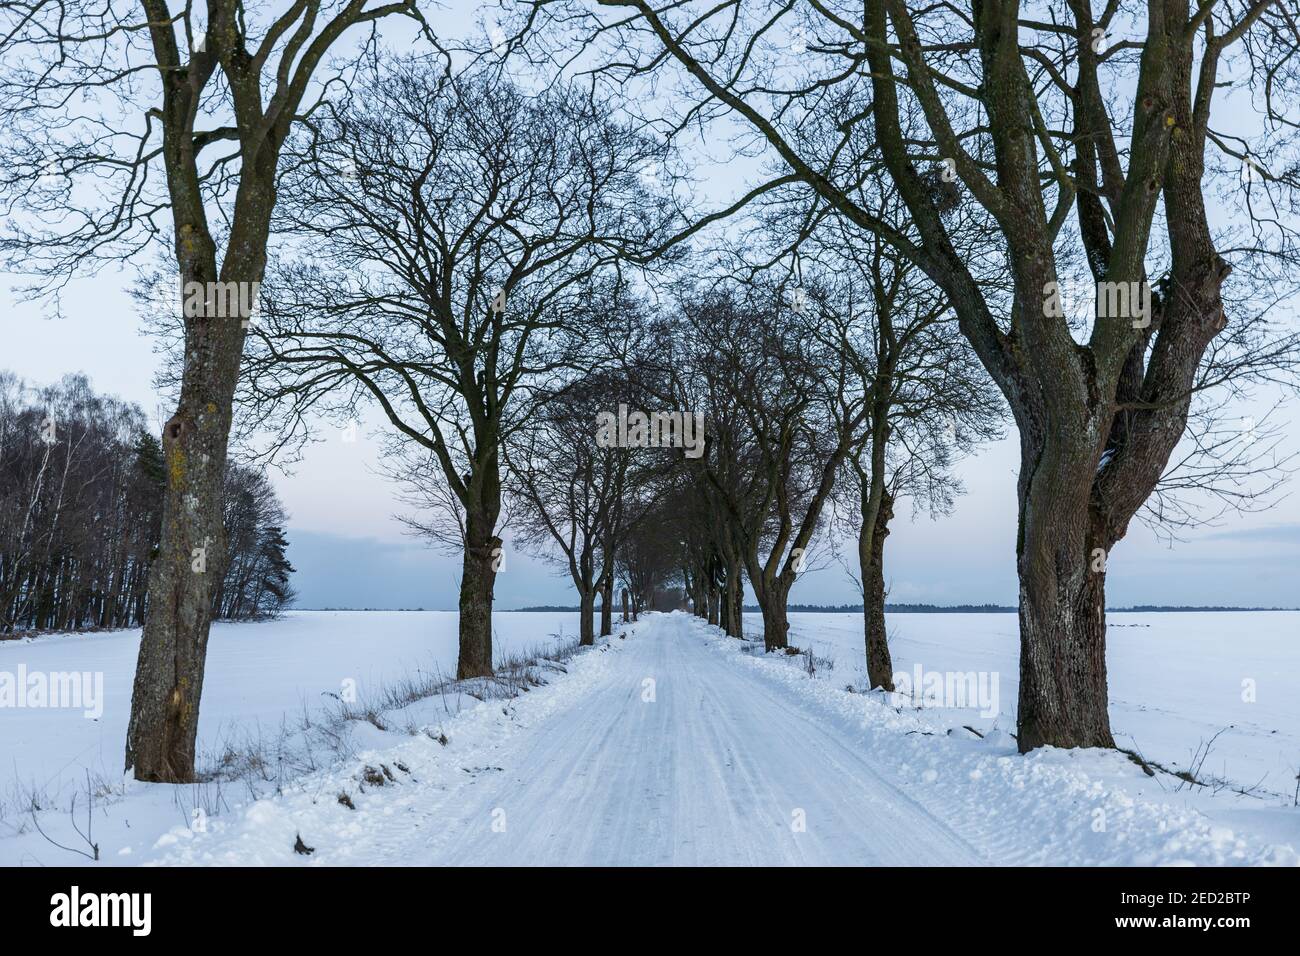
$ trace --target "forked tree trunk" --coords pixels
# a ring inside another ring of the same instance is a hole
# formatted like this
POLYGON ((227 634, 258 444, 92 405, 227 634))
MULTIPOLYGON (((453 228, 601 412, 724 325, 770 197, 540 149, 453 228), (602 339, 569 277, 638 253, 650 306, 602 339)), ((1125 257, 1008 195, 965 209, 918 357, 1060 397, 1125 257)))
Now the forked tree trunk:
MULTIPOLYGON (((167 17, 150 16, 149 32, 162 83, 161 108, 149 111, 158 121, 181 294, 189 296, 189 282, 226 284, 241 307, 252 302, 265 271, 270 220, 275 204, 280 149, 298 113, 306 82, 345 28, 405 9, 400 3, 378 12, 354 3, 314 34, 309 11, 302 32, 278 66, 255 63, 242 53, 247 38, 241 8, 232 4, 212 4, 209 26, 213 47, 202 57, 180 60, 167 17), (193 122, 219 62, 236 115, 240 160, 238 184, 231 198, 228 239, 220 268, 201 183, 193 122), (265 111, 258 97, 265 66, 280 74, 280 90, 265 111), (285 83, 291 66, 295 82, 285 83)), ((185 319, 184 367, 178 408, 164 427, 163 456, 166 469, 159 548, 150 568, 147 616, 141 640, 125 749, 125 764, 140 780, 180 783, 194 778, 194 753, 215 573, 224 564, 225 546, 221 498, 232 413, 248 314, 244 309, 212 308, 213 286, 206 286, 206 307, 185 319)))
POLYGON ((491 614, 493 603, 495 577, 501 555, 501 539, 494 534, 494 522, 482 514, 470 511, 466 521, 466 534, 459 602, 459 644, 457 670, 457 679, 492 675, 493 671, 492 626, 491 614))
POLYGON ((893 515, 893 496, 883 489, 873 521, 865 516, 859 539, 860 576, 863 583, 865 642, 868 679, 870 687, 892 692, 894 688, 892 662, 888 644, 885 615, 884 542, 889 532, 888 524, 893 515))

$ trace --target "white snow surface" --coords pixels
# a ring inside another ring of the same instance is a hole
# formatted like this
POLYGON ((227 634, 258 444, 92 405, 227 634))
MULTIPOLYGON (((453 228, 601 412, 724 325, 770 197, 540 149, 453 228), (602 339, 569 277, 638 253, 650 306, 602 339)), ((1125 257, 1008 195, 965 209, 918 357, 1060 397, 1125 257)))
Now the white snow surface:
MULTIPOLYGON (((457 655, 457 614, 453 612, 345 611, 295 611, 276 621, 253 623, 217 623, 212 626, 200 711, 199 752, 210 756, 248 734, 276 735, 284 723, 294 724, 303 710, 319 711, 352 680, 360 698, 410 673, 455 675, 457 655)), ((87 720, 79 710, 0 708, 0 809, 14 802, 16 791, 38 790, 54 798, 84 784, 86 772, 115 781, 121 772, 133 679, 141 634, 138 628, 110 632, 48 635, 19 641, 0 641, 0 672, 16 673, 21 664, 31 672, 96 672, 104 674, 104 712, 100 720, 87 720)), ((493 618, 494 650, 500 655, 547 644, 553 635, 576 637, 579 623, 577 613, 498 613, 493 618)))
MULTIPOLYGON (((1230 788, 1250 789, 1277 802, 1294 803, 1300 769, 1300 612, 1111 612, 1107 614, 1108 691, 1112 730, 1118 747, 1136 751, 1172 770, 1190 770, 1196 749, 1217 736, 1197 775, 1230 788)), ((999 727, 1014 732, 1018 687, 1019 632, 1015 613, 905 613, 888 615, 889 642, 895 672, 912 673, 919 664, 924 672, 995 673, 999 679, 999 727)), ((835 662, 839 682, 866 683, 862 614, 792 613, 789 642, 835 662)), ((986 731, 996 723, 969 711, 960 722, 986 731)), ((745 615, 746 635, 761 636, 761 615, 745 615)))
MULTIPOLYGON (((1000 714, 983 718, 973 709, 918 707, 876 692, 861 693, 861 624, 858 615, 796 615, 791 640, 825 658, 810 677, 805 658, 763 654, 761 645, 731 639, 686 614, 649 615, 554 670, 545 684, 511 700, 465 701, 458 711, 440 699, 420 701, 382 716, 385 729, 352 720, 346 756, 269 790, 236 782, 173 787, 126 782, 94 804, 93 831, 103 865, 803 864, 1300 865, 1300 815, 1279 779, 1244 796, 1226 787, 1189 787, 1168 773, 1150 777, 1117 752, 1042 750, 1020 757, 1014 745, 1014 615, 899 615, 893 617, 895 668, 1000 670, 1000 714), (299 836, 312 854, 293 852, 299 836)), ((1247 729, 1220 737, 1206 768, 1284 767, 1288 748, 1297 761, 1296 615, 1127 615, 1152 627, 1111 633, 1110 671, 1117 738, 1128 728, 1148 758, 1167 763, 1230 721, 1247 729), (1257 673, 1256 709, 1240 713, 1226 698, 1257 673), (1222 628, 1237 629, 1233 640, 1211 640, 1222 628)), ((339 684, 340 673, 377 682, 397 676, 431 650, 444 671, 454 662, 454 614, 433 648, 411 636, 429 629, 432 615, 302 613, 281 622, 216 630, 205 691, 200 734, 215 742, 220 725, 266 721, 339 684)), ((86 829, 84 795, 72 817, 68 806, 90 723, 104 762, 120 753, 121 735, 138 631, 0 645, 0 671, 17 665, 106 670, 109 702, 99 723, 59 710, 0 711, 0 775, 12 764, 33 774, 60 763, 62 787, 35 816, 8 808, 0 822, 0 865, 87 862, 49 842, 84 847, 71 823, 86 829)), ((498 614, 498 643, 522 648, 576 622, 572 615, 498 614)))

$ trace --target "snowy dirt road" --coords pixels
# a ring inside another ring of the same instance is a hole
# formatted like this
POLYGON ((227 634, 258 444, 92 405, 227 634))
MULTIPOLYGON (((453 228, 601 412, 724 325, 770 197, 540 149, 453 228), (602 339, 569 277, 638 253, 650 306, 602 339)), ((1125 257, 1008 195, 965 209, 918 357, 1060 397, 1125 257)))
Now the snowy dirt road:
MULTIPOLYGON (((1018 865, 1297 865, 1294 812, 1248 796, 1183 793, 1176 777, 1148 777, 1119 752, 1042 749, 1021 757, 1006 732, 966 733, 967 710, 923 710, 844 688, 846 675, 824 670, 811 680, 798 659, 767 655, 684 614, 655 614, 571 660, 545 684, 510 700, 484 700, 447 718, 435 697, 383 715, 384 731, 364 720, 351 721, 355 756, 273 793, 208 814, 203 828, 176 824, 158 837, 135 801, 156 791, 139 785, 96 828, 112 862, 175 865, 1018 865)), ((28 833, 20 850, 44 863, 49 850, 28 833)))
POLYGON ((643 622, 614 656, 604 681, 591 693, 532 729, 499 771, 480 779, 466 803, 444 818, 434 845, 411 863, 471 865, 692 865, 978 864, 986 861, 978 852, 874 770, 860 743, 835 727, 815 722, 788 690, 758 678, 708 647, 693 620, 683 615, 656 615, 643 622))

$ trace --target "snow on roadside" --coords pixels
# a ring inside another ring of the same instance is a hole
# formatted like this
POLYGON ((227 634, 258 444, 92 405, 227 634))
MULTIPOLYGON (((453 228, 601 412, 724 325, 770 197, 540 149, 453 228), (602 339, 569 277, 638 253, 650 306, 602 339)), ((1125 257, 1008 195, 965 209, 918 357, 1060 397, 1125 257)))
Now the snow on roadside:
MULTIPOLYGON (((455 674, 458 651, 457 612, 335 611, 289 611, 283 618, 262 622, 215 622, 209 644, 197 739, 200 767, 212 764, 229 746, 242 747, 248 737, 276 737, 287 723, 290 731, 305 718, 318 718, 348 686, 364 701, 402 679, 455 674)), ((66 808, 72 795, 85 789, 87 776, 114 789, 120 777, 141 631, 137 628, 110 632, 49 634, 33 638, 0 641, 0 674, 86 672, 103 679, 100 719, 87 719, 79 708, 0 708, 0 839, 35 792, 41 803, 66 808)), ((497 612, 493 613, 493 645, 497 657, 522 654, 551 637, 576 637, 579 615, 566 612, 497 612)))
MULTIPOLYGON (((76 864, 84 830, 100 848, 101 865, 389 865, 420 861, 458 810, 472 803, 473 787, 485 785, 535 743, 539 726, 612 679, 613 658, 628 645, 616 638, 569 659, 545 684, 513 698, 455 703, 436 696, 383 712, 376 722, 348 720, 342 758, 305 775, 281 774, 277 793, 265 794, 236 783, 168 787, 125 781, 121 794, 98 801, 88 820, 83 800, 73 818, 62 805, 35 815, 45 836, 30 825, 0 841, 0 865, 76 864)), ((1046 865, 1300 865, 1300 811, 1253 797, 1182 790, 1170 774, 1148 777, 1120 753, 1045 749, 1018 756, 1006 717, 980 719, 972 709, 901 707, 884 694, 845 690, 845 675, 827 667, 810 677, 800 657, 764 656, 759 645, 727 638, 716 629, 683 615, 688 631, 812 721, 834 727, 869 754, 881 775, 993 862, 1046 865)))
POLYGON ((542 662, 546 682, 516 697, 473 702, 458 684, 447 697, 430 697, 380 714, 383 729, 364 719, 349 720, 337 751, 348 756, 322 769, 283 781, 273 793, 263 794, 256 781, 174 787, 123 780, 122 791, 97 801, 88 829, 84 797, 71 815, 64 804, 27 817, 20 831, 0 840, 0 865, 77 864, 89 845, 77 832, 87 832, 99 847, 101 865, 400 865, 443 806, 500 763, 496 757, 552 713, 569 706, 600 683, 622 642, 615 640, 581 651, 561 665, 542 662), (312 853, 294 852, 299 836, 312 853))
MULTIPOLYGON (((1191 771, 1213 789, 1244 789, 1273 804, 1293 805, 1300 762, 1300 709, 1295 703, 1300 691, 1300 612, 1110 612, 1107 616, 1107 664, 1111 725, 1117 744, 1173 771, 1191 771)), ((899 613, 886 616, 895 671, 911 674, 919 664, 926 672, 981 673, 999 680, 994 710, 1004 727, 1014 727, 1019 687, 1019 630, 1017 614, 1011 613, 899 613)), ((865 680, 862 613, 792 613, 789 641, 833 661, 837 673, 865 680)), ((981 731, 992 726, 993 720, 971 713, 968 722, 981 731)), ((761 633, 761 616, 746 615, 747 633, 761 633)))
POLYGON ((600 683, 620 642, 610 640, 578 654, 566 663, 564 672, 540 687, 515 698, 483 701, 450 717, 439 717, 436 701, 423 701, 390 715, 399 720, 403 715, 446 737, 445 745, 428 733, 409 735, 380 731, 361 721, 353 729, 371 744, 341 766, 307 776, 278 795, 263 798, 208 822, 205 833, 179 825, 162 834, 143 856, 145 862, 162 865, 402 865, 436 824, 441 809, 481 775, 499 771, 500 755, 553 713, 569 706, 600 683), (298 838, 313 852, 295 852, 298 838), (346 794, 352 808, 340 801, 346 794))
POLYGON ((846 689, 833 670, 811 677, 801 665, 804 658, 763 655, 762 645, 732 638, 696 619, 701 639, 789 694, 815 719, 836 721, 879 757, 881 772, 906 788, 907 794, 978 847, 987 847, 998 860, 1029 865, 1114 866, 1204 865, 1300 865, 1300 810, 1269 806, 1256 799, 1230 794, 1207 795, 1172 790, 1178 780, 1148 777, 1124 755, 1114 751, 1043 748, 1021 757, 1007 728, 998 727, 981 738, 965 729, 975 711, 947 708, 900 708, 883 692, 858 693, 846 689), (1231 827, 1218 818, 1235 820, 1231 827))

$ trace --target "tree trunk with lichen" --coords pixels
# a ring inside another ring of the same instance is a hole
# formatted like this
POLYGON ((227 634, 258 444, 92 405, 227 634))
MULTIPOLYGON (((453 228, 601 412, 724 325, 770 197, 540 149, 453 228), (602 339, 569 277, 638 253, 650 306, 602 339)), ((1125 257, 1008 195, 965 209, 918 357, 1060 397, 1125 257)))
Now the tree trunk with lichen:
MULTIPOLYGON (((127 736, 125 765, 140 781, 182 783, 193 780, 196 736, 211 616, 212 594, 225 559, 225 533, 221 501, 234 397, 247 316, 222 314, 205 295, 202 314, 187 319, 186 359, 178 408, 163 428, 162 442, 165 470, 162 528, 158 552, 150 567, 147 611, 138 655, 127 736)), ((209 243, 183 228, 179 242, 184 282, 208 284, 216 275, 209 243)), ((247 260, 260 278, 261 260, 252 253, 247 260)), ((244 248, 237 241, 228 256, 244 248)), ((223 277, 226 282, 254 281, 223 277)))

